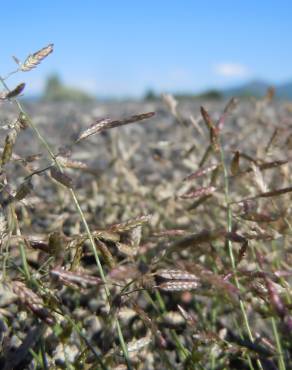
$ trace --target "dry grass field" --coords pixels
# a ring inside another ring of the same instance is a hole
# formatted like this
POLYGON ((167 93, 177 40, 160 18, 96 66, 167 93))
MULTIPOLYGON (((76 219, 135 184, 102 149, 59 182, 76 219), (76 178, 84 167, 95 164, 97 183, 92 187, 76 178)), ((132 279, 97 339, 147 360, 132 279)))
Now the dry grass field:
MULTIPOLYGON (((23 103, 17 99, 25 86, 9 87, 9 79, 2 78, 0 121, 1 126, 0 261, 0 369, 6 369, 223 369, 292 369, 292 339, 291 242, 292 238, 291 197, 292 104, 275 100, 272 88, 262 100, 251 99, 224 101, 176 101, 171 95, 164 95, 160 101, 149 102, 69 103, 23 103)), ((32 55, 19 66, 17 73, 26 72, 35 67, 52 51, 47 47, 32 55)))

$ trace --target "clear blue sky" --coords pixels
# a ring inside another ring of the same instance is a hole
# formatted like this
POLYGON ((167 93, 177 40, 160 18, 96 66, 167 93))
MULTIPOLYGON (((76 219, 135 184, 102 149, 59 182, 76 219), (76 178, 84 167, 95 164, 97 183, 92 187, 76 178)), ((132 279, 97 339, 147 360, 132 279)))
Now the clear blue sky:
POLYGON ((31 92, 41 91, 46 76, 57 71, 66 83, 86 89, 100 95, 141 95, 148 87, 160 91, 197 91, 211 87, 231 86, 253 78, 263 78, 274 83, 292 80, 292 1, 231 0, 195 1, 188 0, 106 1, 90 0, 6 1, 2 0, 1 5, 1 49, 0 70, 3 76, 15 67, 10 55, 15 55, 21 59, 51 42, 55 43, 55 51, 38 69, 18 77, 17 81, 25 80, 31 92))

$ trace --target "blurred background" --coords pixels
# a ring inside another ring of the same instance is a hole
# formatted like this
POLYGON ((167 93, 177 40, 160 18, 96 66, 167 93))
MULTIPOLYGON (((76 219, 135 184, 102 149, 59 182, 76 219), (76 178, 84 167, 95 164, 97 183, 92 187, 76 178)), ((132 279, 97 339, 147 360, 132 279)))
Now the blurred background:
POLYGON ((25 2, 1 2, 2 23, 0 72, 4 76, 15 68, 15 63, 11 57, 13 55, 23 61, 28 55, 53 42, 55 46, 54 53, 40 67, 25 75, 19 73, 11 82, 27 82, 25 97, 32 99, 42 98, 50 100, 59 99, 154 99, 164 91, 179 96, 223 97, 234 95, 264 95, 268 86, 275 85, 277 98, 292 99, 291 35, 292 2, 288 1, 191 1, 121 1, 58 1, 42 2, 29 0, 25 2))

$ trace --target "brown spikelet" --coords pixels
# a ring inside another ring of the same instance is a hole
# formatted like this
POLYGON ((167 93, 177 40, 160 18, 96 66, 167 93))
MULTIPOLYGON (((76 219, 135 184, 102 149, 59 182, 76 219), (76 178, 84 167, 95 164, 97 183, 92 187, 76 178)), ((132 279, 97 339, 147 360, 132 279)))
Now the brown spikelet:
POLYGON ((34 68, 51 53, 53 52, 53 48, 54 46, 53 44, 49 44, 49 45, 41 49, 33 54, 29 55, 22 65, 20 66, 20 70, 24 72, 26 72, 31 70, 34 68))
MULTIPOLYGON (((201 106, 200 111, 204 121, 209 131, 210 139, 210 144, 214 151, 218 151, 219 149, 218 137, 219 131, 217 127, 215 125, 209 114, 205 108, 201 106)), ((206 154, 208 152, 207 150, 206 154)))
POLYGON ((242 200, 234 202, 229 203, 232 204, 244 202, 260 198, 266 198, 279 196, 287 193, 292 192, 292 186, 284 188, 283 188, 270 191, 261 193, 256 195, 257 196, 252 197, 242 200))
POLYGON ((191 199, 210 195, 216 191, 216 187, 210 186, 206 187, 204 187, 196 189, 197 190, 190 191, 180 196, 183 199, 191 199))
POLYGON ((25 87, 25 83, 20 83, 22 84, 17 85, 14 89, 9 91, 10 92, 5 92, 0 94, 0 100, 10 99, 15 97, 21 94, 25 87))
POLYGON ((186 271, 180 270, 165 269, 157 271, 154 275, 156 284, 155 288, 164 291, 186 291, 198 288, 201 285, 197 276, 186 271))
POLYGON ((122 223, 115 224, 110 227, 109 230, 113 232, 124 232, 132 229, 149 222, 152 217, 152 215, 143 215, 129 220, 122 223))
POLYGON ((47 253, 50 253, 50 249, 47 241, 43 240, 44 239, 37 237, 29 236, 24 238, 24 241, 26 245, 34 249, 37 249, 47 253))
POLYGON ((44 306, 43 300, 23 283, 19 281, 13 281, 12 283, 12 287, 13 291, 18 297, 22 304, 23 304, 30 310, 38 317, 42 320, 49 325, 53 325, 54 323, 54 319, 52 315, 50 313, 44 306))
POLYGON ((15 196, 14 197, 14 201, 20 201, 26 197, 31 191, 32 190, 32 186, 31 179, 29 179, 21 184, 18 188, 15 196))
POLYGON ((147 119, 153 117, 155 114, 155 112, 147 112, 149 113, 144 113, 136 115, 123 119, 119 120, 103 119, 99 120, 92 125, 87 129, 85 131, 81 132, 76 142, 78 142, 94 134, 98 134, 104 130, 110 129, 121 126, 133 123, 147 119))
POLYGON ((185 230, 175 229, 169 229, 167 230, 160 231, 152 234, 154 235, 152 236, 159 237, 167 237, 182 236, 186 234, 186 232, 185 230))
POLYGON ((80 161, 74 160, 71 159, 66 157, 60 156, 58 154, 57 160, 58 158, 58 161, 63 167, 75 169, 88 169, 88 165, 80 161))
POLYGON ((2 153, 1 164, 2 166, 9 162, 12 156, 14 144, 15 144, 17 136, 20 130, 20 125, 17 121, 13 129, 9 132, 5 139, 5 143, 4 148, 2 153))
POLYGON ((231 174, 234 176, 236 176, 239 172, 239 165, 240 155, 239 151, 236 151, 231 161, 230 170, 231 170, 231 174))
POLYGON ((62 263, 64 256, 65 245, 65 241, 63 236, 61 232, 57 231, 51 233, 49 237, 48 250, 49 254, 55 257, 55 259, 58 264, 62 263))
POLYGON ((242 214, 241 217, 242 218, 249 221, 258 222, 274 222, 278 220, 282 217, 282 215, 274 214, 270 214, 254 212, 247 212, 249 213, 242 214))
POLYGON ((237 99, 233 98, 231 98, 225 107, 223 113, 218 121, 217 125, 217 129, 220 131, 222 130, 227 117, 236 106, 237 104, 237 99))
POLYGON ((179 291, 187 291, 192 290, 198 288, 199 285, 198 282, 194 281, 167 281, 167 282, 159 284, 157 287, 159 290, 172 292, 179 291))
POLYGON ((20 126, 21 129, 26 129, 29 125, 27 116, 22 112, 20 112, 18 118, 18 122, 20 126))
POLYGON ((189 181, 200 177, 210 172, 212 172, 219 166, 218 164, 214 164, 214 165, 209 166, 205 168, 202 168, 198 170, 184 178, 183 182, 184 181, 189 181))
POLYGON ((206 124, 208 129, 211 130, 211 129, 215 129, 215 126, 207 110, 202 106, 201 105, 200 111, 203 119, 206 124))
POLYGON ((97 248, 103 257, 106 263, 110 268, 114 268, 116 264, 115 260, 107 245, 100 240, 96 239, 96 244, 97 248))
POLYGON ((74 272, 65 270, 61 268, 55 268, 50 271, 51 275, 56 277, 60 279, 65 285, 67 282, 75 284, 78 286, 84 287, 91 286, 97 286, 102 284, 103 283, 101 279, 101 278, 93 276, 79 272, 74 272))
MULTIPOLYGON (((289 164, 289 160, 275 160, 275 161, 258 164, 257 161, 253 160, 250 158, 248 159, 252 161, 252 163, 253 163, 258 166, 259 170, 266 170, 282 166, 287 164, 288 162, 289 164)), ((250 167, 245 170, 240 172, 239 175, 242 174, 248 173, 253 171, 255 169, 252 167, 250 167)), ((245 157, 247 160, 248 156, 246 154, 240 153, 241 158, 242 157, 245 157)))
POLYGON ((237 263, 238 265, 241 262, 245 255, 248 248, 248 240, 245 240, 242 244, 238 254, 237 263))
POLYGON ((73 181, 68 175, 63 172, 59 171, 56 167, 51 167, 50 170, 50 174, 52 178, 61 184, 68 188, 72 188, 73 186, 73 181))
POLYGON ((165 269, 161 270, 158 270, 155 274, 156 277, 161 278, 167 280, 182 280, 193 281, 193 280, 197 281, 198 279, 196 275, 192 274, 187 271, 180 270, 174 269, 165 269))

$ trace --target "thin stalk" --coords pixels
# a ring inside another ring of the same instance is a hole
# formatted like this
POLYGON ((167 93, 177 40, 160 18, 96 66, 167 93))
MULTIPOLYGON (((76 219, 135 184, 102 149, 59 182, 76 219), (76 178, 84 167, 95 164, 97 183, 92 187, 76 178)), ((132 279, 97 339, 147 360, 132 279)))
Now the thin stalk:
MULTIPOLYGON (((223 147, 221 141, 219 147, 220 153, 220 157, 222 165, 224 177, 224 186, 225 200, 227 212, 226 216, 227 220, 227 231, 230 232, 232 231, 232 214, 229 199, 229 184, 228 173, 226 165, 223 147)), ((253 344, 254 338, 250 327, 246 310, 243 300, 239 297, 239 302, 240 308, 243 318, 244 324, 248 334, 249 339, 253 344)), ((227 240, 228 251, 234 276, 234 281, 236 286, 240 291, 240 286, 239 281, 237 275, 235 260, 231 241, 227 240)), ((256 362, 260 370, 263 370, 262 364, 258 358, 256 362)), ((249 355, 248 360, 250 364, 252 363, 249 355)))
MULTIPOLYGON (((278 330, 277 328, 276 321, 274 317, 271 317, 271 321, 273 333, 275 338, 276 345, 279 359, 278 360, 278 364, 279 370, 286 370, 286 367, 283 354, 281 343, 278 330)), ((254 257, 255 255, 254 246, 252 246, 252 250, 254 257)), ((290 296, 287 294, 287 290, 286 292, 286 297, 289 299, 290 296)), ((257 271, 260 271, 258 264, 257 266, 257 271)), ((280 281, 282 280, 280 277, 280 281)), ((274 244, 273 242, 272 245, 274 244)))
POLYGON ((42 365, 44 370, 49 370, 48 364, 46 356, 45 345, 44 340, 42 337, 40 341, 40 345, 42 360, 42 365))
MULTIPOLYGON (((99 272, 102 279, 104 283, 105 290, 108 302, 110 305, 110 294, 104 272, 97 251, 93 237, 88 224, 85 217, 75 193, 71 187, 70 192, 77 210, 82 220, 85 229, 89 239, 92 251, 94 255, 99 272)), ((18 108, 20 112, 24 114, 30 127, 31 127, 34 132, 60 171, 64 171, 53 152, 50 146, 46 140, 42 135, 34 124, 31 118, 25 111, 20 103, 17 99, 13 99, 18 108)), ((117 318, 114 318, 115 324, 117 331, 122 350, 129 370, 133 369, 130 362, 128 351, 122 332, 120 324, 117 318)), ((11 91, 8 86, 1 76, 0 80, 2 84, 7 91, 11 91)))
MULTIPOLYGON (((27 281, 31 281, 31 275, 29 269, 24 243, 21 240, 19 243, 19 248, 22 264, 23 270, 27 281)), ((16 230, 16 234, 17 236, 21 236, 21 234, 20 230, 16 213, 13 205, 10 205, 11 218, 12 216, 14 223, 14 229, 16 230)))
MULTIPOLYGON (((177 334, 175 330, 171 329, 170 331, 177 348, 178 349, 181 360, 184 361, 191 355, 190 351, 181 343, 177 334)), ((167 313, 165 304, 161 296, 160 292, 156 291, 155 290, 155 294, 161 313, 163 314, 167 313)))
POLYGON ((279 337, 277 328, 275 319, 273 316, 271 319, 273 332, 274 334, 277 349, 279 358, 278 360, 278 364, 279 370, 286 370, 285 362, 284 361, 282 348, 280 339, 279 337))

